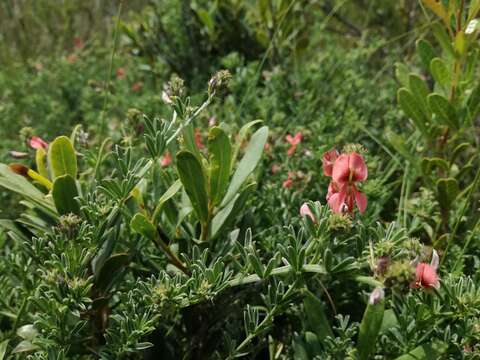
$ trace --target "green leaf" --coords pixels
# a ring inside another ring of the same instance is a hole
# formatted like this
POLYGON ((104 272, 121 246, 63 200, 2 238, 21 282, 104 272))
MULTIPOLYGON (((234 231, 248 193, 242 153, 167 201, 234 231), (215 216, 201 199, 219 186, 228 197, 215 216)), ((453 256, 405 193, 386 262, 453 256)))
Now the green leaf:
POLYGON ((459 192, 459 186, 457 180, 453 178, 442 178, 437 181, 437 189, 439 204, 442 209, 448 209, 457 196, 459 192))
POLYGON ((451 75, 450 71, 446 65, 443 60, 437 57, 437 58, 432 59, 432 60, 430 64, 430 71, 436 82, 437 82, 444 87, 448 87, 451 83, 451 75))
POLYGON ((47 159, 47 155, 46 151, 42 148, 40 148, 36 150, 36 154, 35 158, 37 170, 39 174, 45 178, 49 179, 49 176, 46 163, 47 159))
POLYGON ((421 61, 423 65, 427 70, 428 68, 429 70, 432 59, 436 57, 436 55, 435 51, 432 46, 427 40, 421 39, 417 41, 416 45, 417 49, 417 53, 419 54, 421 61))
POLYGON ((75 181, 73 177, 67 174, 56 178, 53 184, 52 193, 53 200, 57 210, 60 215, 63 215, 71 213, 78 215, 80 215, 80 209, 79 205, 75 199, 78 195, 77 187, 75 181))
POLYGON ((261 158, 266 141, 268 137, 268 126, 263 126, 254 133, 245 151, 245 155, 240 162, 233 176, 225 196, 222 201, 221 206, 224 206, 230 202, 250 175, 256 167, 261 158))
POLYGON ((128 265, 130 261, 130 256, 126 253, 121 253, 113 255, 106 260, 99 272, 95 282, 97 288, 106 291, 111 288, 119 277, 121 277, 124 268, 128 265))
POLYGON ((307 329, 310 330, 316 334, 319 340, 319 341, 323 343, 326 337, 333 337, 333 333, 329 323, 326 316, 323 302, 318 299, 314 294, 307 290, 306 289, 305 296, 303 302, 305 311, 306 321, 308 326, 307 329))
POLYGON ((411 351, 409 353, 396 358, 395 360, 436 360, 440 359, 442 354, 448 349, 448 345, 442 342, 435 341, 429 344, 424 344, 417 347, 411 351))
POLYGON ((385 309, 383 319, 380 331, 380 333, 384 333, 385 332, 389 329, 397 325, 398 324, 398 320, 393 309, 385 309))
POLYGON ((467 107, 468 115, 469 119, 473 119, 470 121, 473 121, 477 117, 480 112, 480 85, 478 85, 472 92, 469 97, 467 101, 467 107))
POLYGON ((191 202, 197 216, 202 222, 206 222, 209 216, 208 205, 208 198, 206 188, 206 182, 204 172, 201 164, 197 157, 193 153, 184 150, 179 152, 177 155, 177 168, 180 179, 191 202))
POLYGON ((446 23, 448 23, 448 14, 447 10, 444 6, 441 1, 437 0, 420 0, 429 8, 439 17, 446 23))
POLYGON ((455 109, 454 108, 445 97, 437 93, 433 93, 428 96, 428 103, 433 113, 436 114, 440 125, 445 125, 451 128, 458 128, 458 123, 456 119, 455 109))
POLYGON ((48 158, 52 173, 54 179, 60 176, 68 174, 75 179, 77 176, 77 160, 74 148, 68 137, 64 136, 60 136, 55 139, 49 146, 48 158))
POLYGON ((448 162, 441 158, 423 158, 421 161, 421 168, 424 175, 430 175, 432 169, 437 168, 441 170, 442 171, 448 171, 449 167, 448 162))
POLYGON ((169 200, 181 189, 182 185, 181 181, 180 180, 176 180, 166 191, 160 198, 157 203, 156 207, 155 212, 152 217, 152 222, 156 223, 158 217, 165 203, 169 200))
POLYGON ((136 213, 133 217, 130 222, 130 226, 132 230, 142 235, 147 238, 151 239, 155 239, 156 237, 156 229, 154 225, 142 214, 140 213, 136 213))
POLYGON ((52 202, 46 198, 44 194, 40 191, 22 176, 15 174, 6 164, 0 164, 0 186, 18 194, 43 210, 49 215, 55 218, 59 217, 52 202))
POLYGON ((430 113, 427 102, 427 97, 429 93, 429 90, 426 84, 421 77, 415 74, 409 74, 409 87, 412 93, 422 107, 422 111, 425 112, 430 119, 430 113))
POLYGON ((212 220, 211 227, 211 237, 212 239, 219 235, 223 230, 223 229, 227 228, 243 209, 250 195, 255 190, 257 183, 251 183, 246 186, 240 193, 236 195, 232 201, 220 210, 215 216, 212 220))
POLYGON ((405 113, 413 122, 419 131, 426 137, 428 137, 427 124, 429 120, 427 114, 423 111, 421 106, 414 96, 411 91, 405 88, 400 88, 397 94, 397 100, 402 109, 405 113))
POLYGON ((6 353, 8 346, 9 340, 7 339, 0 343, 0 360, 3 360, 6 354, 6 353))
POLYGON ((363 316, 361 324, 360 324, 357 348, 360 360, 365 360, 369 359, 375 349, 376 342, 381 329, 383 320, 385 307, 384 301, 383 299, 375 304, 368 303, 363 316))
POLYGON ((451 56, 452 58, 455 54, 451 41, 450 37, 443 26, 442 25, 438 23, 433 23, 432 26, 433 33, 436 39, 445 53, 445 54, 451 56))
POLYGON ((218 204, 221 200, 226 190, 230 176, 232 157, 232 147, 229 139, 226 133, 220 127, 212 127, 209 132, 208 139, 208 146, 210 165, 210 196, 214 205, 218 204))
POLYGON ((18 331, 16 332, 18 336, 26 340, 32 341, 38 334, 38 332, 35 328, 33 324, 29 324, 22 326, 16 330, 18 331))
POLYGON ((239 151, 251 128, 258 124, 262 123, 263 121, 259 119, 248 122, 247 124, 243 125, 238 134, 236 140, 236 144, 234 147, 234 152, 232 158, 232 166, 234 165, 234 161, 237 159, 239 151))
POLYGON ((395 76, 396 78, 402 86, 407 87, 409 86, 409 69, 405 64, 396 62, 398 63, 395 63, 395 76))
POLYGON ((23 340, 12 350, 12 354, 27 352, 30 352, 38 349, 39 348, 38 346, 33 344, 29 341, 27 340, 23 340))

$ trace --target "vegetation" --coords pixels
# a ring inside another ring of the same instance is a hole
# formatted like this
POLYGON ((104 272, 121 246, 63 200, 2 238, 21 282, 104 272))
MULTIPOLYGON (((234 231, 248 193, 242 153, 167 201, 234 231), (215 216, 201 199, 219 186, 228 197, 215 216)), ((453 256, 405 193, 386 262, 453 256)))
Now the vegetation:
POLYGON ((4 1, 0 6, 3 14, 0 59, 0 202, 0 359, 220 359, 476 359, 480 357, 480 194, 479 145, 480 107, 479 60, 480 4, 479 0, 329 1, 262 0, 258 1, 155 0, 134 2, 120 1, 4 1))

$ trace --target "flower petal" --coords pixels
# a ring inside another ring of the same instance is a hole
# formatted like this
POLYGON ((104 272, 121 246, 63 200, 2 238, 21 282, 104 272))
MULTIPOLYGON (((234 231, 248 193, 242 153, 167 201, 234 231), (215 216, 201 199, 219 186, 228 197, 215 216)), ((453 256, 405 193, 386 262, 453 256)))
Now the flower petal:
POLYGON ((344 211, 345 204, 346 192, 342 191, 342 192, 335 193, 330 196, 328 200, 328 204, 334 213, 342 214, 344 211))
POLYGON ((341 154, 336 160, 333 166, 332 174, 332 178, 336 183, 341 184, 347 183, 349 180, 350 174, 349 159, 349 155, 345 154, 341 154))
POLYGON ((354 152, 350 154, 349 155, 349 167, 350 171, 352 174, 352 181, 357 182, 366 180, 368 176, 368 171, 367 167, 363 158, 360 154, 354 152))
POLYGON ((359 191, 355 189, 354 188, 355 200, 356 204, 361 214, 362 213, 363 214, 364 213, 367 206, 367 199, 365 195, 359 191))

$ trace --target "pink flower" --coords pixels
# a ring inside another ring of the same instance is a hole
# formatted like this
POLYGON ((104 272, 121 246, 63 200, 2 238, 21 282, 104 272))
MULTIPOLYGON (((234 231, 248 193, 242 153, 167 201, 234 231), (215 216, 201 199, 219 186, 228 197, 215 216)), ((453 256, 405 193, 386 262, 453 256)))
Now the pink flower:
POLYGON ((29 140, 28 142, 30 147, 37 150, 40 149, 47 149, 49 144, 39 137, 35 136, 32 136, 29 140))
POLYGON ((77 36, 78 37, 74 37, 73 42, 74 42, 74 46, 75 48, 80 50, 81 49, 84 47, 84 42, 82 38, 77 36))
POLYGON ((209 127, 212 127, 216 125, 216 118, 215 116, 211 116, 209 119, 208 123, 209 127))
POLYGON ((307 203, 303 203, 300 208, 300 215, 303 217, 307 216, 308 217, 312 220, 313 223, 316 223, 316 220, 312 212, 307 203))
POLYGON ((135 82, 132 86, 131 88, 133 92, 137 92, 140 91, 143 86, 143 83, 141 82, 135 82))
POLYGON ((276 174, 277 173, 281 170, 281 166, 277 164, 273 164, 271 167, 271 170, 272 174, 276 174))
POLYGON ((365 211, 367 204, 367 199, 365 195, 358 190, 356 184, 367 179, 368 173, 367 168, 363 157, 357 153, 341 154, 335 161, 332 170, 332 180, 328 187, 327 200, 330 207, 335 213, 343 213, 348 212, 352 213, 355 205, 356 204, 361 214, 365 211))
POLYGON ((416 288, 422 287, 428 289, 435 288, 439 288, 439 283, 438 276, 435 269, 426 263, 419 263, 416 267, 416 273, 415 282, 411 287, 416 288))
POLYGON ((425 289, 439 288, 440 284, 437 272, 439 260, 438 253, 434 250, 433 250, 431 263, 430 264, 422 262, 416 265, 415 282, 410 286, 413 288, 417 288, 422 287, 425 289))
POLYGON ((67 56, 67 61, 72 64, 76 62, 78 58, 79 57, 75 54, 71 54, 67 56))
POLYGON ((200 129, 196 128, 194 134, 195 142, 198 148, 201 149, 205 148, 205 144, 204 146, 202 139, 202 135, 200 129))
POLYGON ((289 133, 286 137, 286 141, 291 145, 287 152, 288 157, 289 156, 292 156, 295 152, 298 145, 299 144, 301 143, 302 138, 302 134, 299 132, 292 137, 289 133))
POLYGON ((338 151, 334 148, 324 154, 322 159, 322 163, 324 175, 331 177, 332 175, 333 166, 335 162, 335 161, 339 156, 340 155, 338 151))
POLYGON ((288 178, 282 183, 283 188, 290 188, 293 184, 293 172, 289 172, 288 174, 288 178))
POLYGON ((116 70, 116 77, 119 79, 123 79, 125 76, 126 71, 125 70, 123 67, 121 67, 116 70))
POLYGON ((160 163, 162 167, 166 167, 170 165, 172 161, 172 157, 170 152, 168 150, 162 158, 160 163))

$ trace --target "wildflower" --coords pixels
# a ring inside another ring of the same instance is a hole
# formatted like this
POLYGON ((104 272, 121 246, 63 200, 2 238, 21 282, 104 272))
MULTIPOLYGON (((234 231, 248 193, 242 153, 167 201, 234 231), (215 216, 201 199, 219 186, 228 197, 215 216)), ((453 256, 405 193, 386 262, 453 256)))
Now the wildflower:
POLYGON ((281 169, 281 166, 277 164, 273 164, 271 167, 271 173, 274 174, 278 173, 281 169))
POLYGON ((140 91, 143 86, 143 83, 138 81, 133 84, 131 88, 133 92, 137 92, 140 91))
POLYGON ((288 178, 282 183, 283 188, 290 188, 293 184, 293 172, 289 172, 288 174, 288 178))
POLYGON ((168 150, 162 158, 160 163, 162 167, 166 167, 170 165, 172 161, 172 157, 170 152, 168 150))
POLYGON ((334 148, 324 154, 322 160, 322 164, 324 175, 331 177, 332 175, 333 166, 335 162, 335 161, 339 156, 340 155, 338 151, 334 148))
POLYGON ((437 272, 439 261, 438 253, 434 250, 433 250, 431 263, 430 264, 422 262, 416 265, 415 282, 410 286, 413 288, 417 288, 422 287, 426 289, 439 288, 440 284, 437 272))
POLYGON ((202 135, 200 129, 196 128, 194 133, 194 137, 196 145, 199 149, 202 149, 206 146, 203 143, 202 139, 202 135))
POLYGON ((215 126, 217 121, 216 122, 216 118, 215 116, 211 116, 209 119, 208 123, 209 127, 211 127, 215 126))
POLYGON ((379 287, 376 287, 372 292, 369 297, 369 304, 371 305, 375 305, 379 303, 380 301, 384 299, 385 295, 385 293, 383 289, 379 287))
POLYGON ((75 37, 74 37, 73 41, 74 43, 74 47, 77 49, 81 50, 84 46, 84 42, 82 38, 77 36, 75 37))
POLYGON ((122 67, 121 67, 116 70, 116 77, 119 79, 123 79, 125 77, 125 73, 126 73, 124 68, 122 67))
POLYGON ((328 204, 335 213, 353 212, 354 206, 356 204, 361 214, 365 211, 367 204, 366 196, 357 189, 357 183, 366 180, 368 173, 366 165, 362 156, 357 153, 341 154, 336 160, 332 169, 332 181, 329 186, 327 197, 328 204))
POLYGON ((287 154, 288 156, 292 156, 295 152, 297 147, 300 143, 302 139, 302 134, 299 132, 292 137, 289 133, 286 137, 286 141, 291 145, 289 149, 287 150, 287 154))
POLYGON ((32 136, 29 140, 28 142, 30 147, 37 150, 40 149, 47 149, 48 147, 48 143, 44 141, 44 140, 37 136, 32 136))
POLYGON ((303 217, 309 217, 312 221, 312 222, 316 223, 316 220, 312 212, 307 203, 303 203, 300 208, 300 215, 303 217))
POLYGON ((72 64, 76 62, 78 58, 79 57, 75 54, 71 54, 67 56, 67 61, 72 64))

